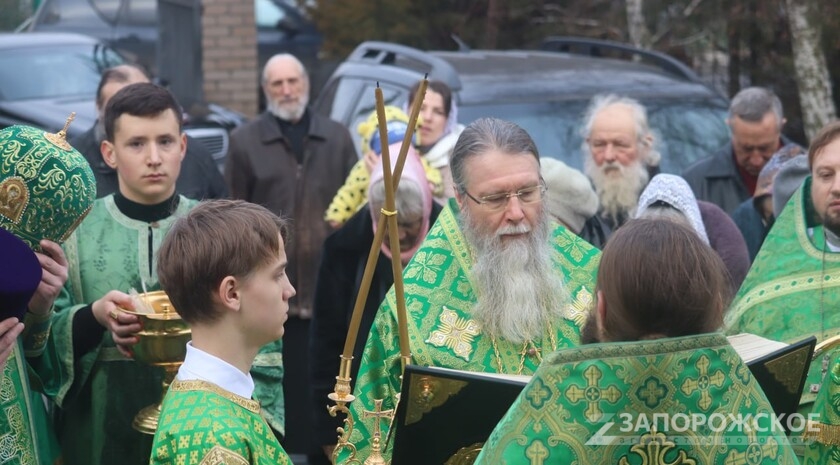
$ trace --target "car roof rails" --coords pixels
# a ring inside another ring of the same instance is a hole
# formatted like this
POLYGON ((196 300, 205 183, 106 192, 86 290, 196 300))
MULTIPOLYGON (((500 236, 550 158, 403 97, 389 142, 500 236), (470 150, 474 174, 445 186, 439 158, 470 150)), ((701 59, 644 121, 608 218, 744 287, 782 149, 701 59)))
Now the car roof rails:
POLYGON ((594 57, 607 56, 605 52, 619 52, 630 57, 636 57, 665 71, 692 82, 702 83, 701 79, 690 67, 670 56, 660 52, 639 48, 632 45, 613 41, 578 37, 558 36, 551 36, 544 39, 540 44, 539 49, 545 51, 563 52, 594 57))
POLYGON ((451 64, 441 58, 418 49, 394 43, 375 41, 365 41, 356 47, 346 60, 362 63, 374 63, 380 65, 393 65, 400 59, 400 67, 413 69, 423 74, 428 73, 430 78, 442 81, 448 85, 455 92, 462 88, 460 78, 457 72, 451 64))

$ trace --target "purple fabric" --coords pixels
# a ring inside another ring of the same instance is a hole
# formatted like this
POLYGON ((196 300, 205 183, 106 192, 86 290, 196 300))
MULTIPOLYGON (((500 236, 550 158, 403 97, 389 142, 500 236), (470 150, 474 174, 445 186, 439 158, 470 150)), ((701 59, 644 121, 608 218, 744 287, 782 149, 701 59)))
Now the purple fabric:
POLYGON ((0 266, 0 322, 10 317, 15 317, 22 321, 29 301, 39 285, 42 275, 42 270, 39 262, 35 254, 26 243, 7 230, 0 228, 0 256, 3 260, 3 266, 0 266))
POLYGON ((749 255, 745 240, 737 226, 727 213, 716 205, 709 202, 697 200, 710 245, 720 257, 726 266, 734 291, 740 287, 750 267, 749 255))

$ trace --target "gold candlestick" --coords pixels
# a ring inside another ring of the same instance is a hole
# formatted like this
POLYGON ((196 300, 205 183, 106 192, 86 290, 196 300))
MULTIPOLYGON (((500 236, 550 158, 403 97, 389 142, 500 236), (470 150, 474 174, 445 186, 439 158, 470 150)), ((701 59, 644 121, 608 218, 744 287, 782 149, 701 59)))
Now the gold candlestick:
MULTIPOLYGON (((331 460, 336 463, 339 452, 344 448, 350 452, 345 464, 362 465, 356 455, 356 447, 349 440, 354 428, 354 424, 347 405, 355 399, 350 388, 353 353, 365 304, 367 300, 373 275, 378 259, 387 221, 389 234, 389 243, 392 253, 392 267, 397 305, 402 370, 411 359, 407 328, 407 321, 403 283, 395 203, 395 194, 415 128, 417 116, 425 94, 428 80, 424 79, 412 105, 408 128, 392 174, 388 144, 383 144, 382 156, 386 201, 380 215, 355 303, 343 351, 340 357, 340 367, 333 393, 327 396, 336 404, 328 407, 328 411, 334 418, 340 411, 348 416, 344 419, 345 427, 338 427, 339 438, 331 460)), ((376 418, 374 438, 371 438, 372 452, 365 460, 364 465, 385 464, 381 453, 383 446, 379 421, 383 418, 393 419, 395 408, 381 412, 382 399, 377 399, 375 412, 363 411, 364 418, 376 418)), ((381 140, 388 141, 387 129, 382 92, 377 83, 375 92, 377 114, 381 140)))

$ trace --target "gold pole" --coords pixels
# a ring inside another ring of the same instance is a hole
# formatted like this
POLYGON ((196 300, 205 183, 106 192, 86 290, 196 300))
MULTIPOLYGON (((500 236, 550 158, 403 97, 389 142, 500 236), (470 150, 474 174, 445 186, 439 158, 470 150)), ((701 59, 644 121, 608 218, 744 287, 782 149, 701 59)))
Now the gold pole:
MULTIPOLYGON (((428 82, 425 76, 411 108, 408 128, 392 175, 388 145, 383 142, 383 153, 382 157, 386 198, 386 204, 378 220, 373 242, 371 246, 347 334, 343 351, 340 357, 340 367, 333 393, 327 395, 336 405, 328 407, 329 414, 335 417, 339 411, 348 415, 344 421, 347 428, 338 428, 340 436, 332 457, 335 464, 340 449, 345 448, 351 452, 347 463, 358 464, 355 446, 348 441, 354 427, 347 404, 355 399, 350 390, 352 358, 363 311, 369 292, 373 274, 377 263, 384 235, 386 223, 388 224, 390 246, 392 253, 392 270, 394 275, 400 340, 401 364, 402 370, 410 360, 410 348, 407 333, 407 322, 400 253, 394 195, 415 129, 416 122, 428 82)), ((381 140, 387 141, 387 121, 384 114, 384 101, 378 83, 375 91, 377 114, 381 140)))

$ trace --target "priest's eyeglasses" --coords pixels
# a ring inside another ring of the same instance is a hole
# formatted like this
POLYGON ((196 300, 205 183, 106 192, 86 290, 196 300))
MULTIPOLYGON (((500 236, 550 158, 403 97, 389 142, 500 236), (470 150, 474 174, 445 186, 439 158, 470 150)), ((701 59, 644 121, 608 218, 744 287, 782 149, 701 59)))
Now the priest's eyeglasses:
POLYGON ((523 188, 515 192, 502 193, 494 194, 477 198, 470 194, 465 189, 464 192, 467 196, 478 204, 483 206, 491 210, 502 210, 508 205, 510 198, 517 197, 522 204, 530 204, 542 200, 546 191, 546 185, 541 181, 539 185, 523 188))

